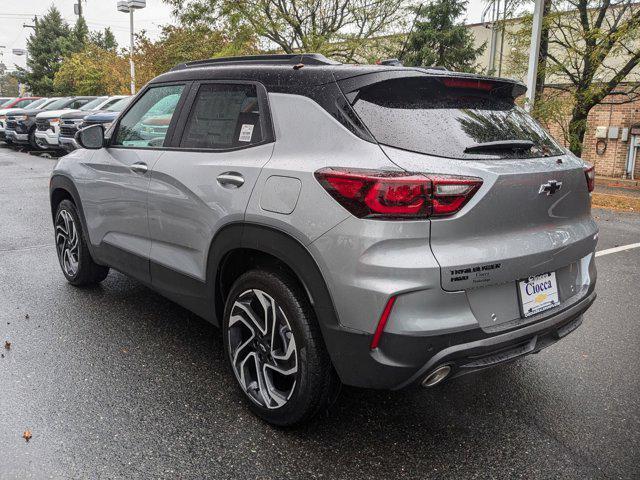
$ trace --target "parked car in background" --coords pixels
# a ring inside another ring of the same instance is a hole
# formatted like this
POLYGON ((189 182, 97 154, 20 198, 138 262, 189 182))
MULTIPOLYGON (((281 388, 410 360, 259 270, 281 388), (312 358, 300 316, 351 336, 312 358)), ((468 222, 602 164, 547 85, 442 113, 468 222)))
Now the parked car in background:
POLYGON ((29 109, 22 109, 7 116, 6 120, 5 135, 7 140, 15 145, 29 146, 32 148, 38 148, 35 140, 36 122, 36 115, 44 111, 62 108, 66 105, 73 101, 73 97, 53 97, 50 102, 44 104, 37 108, 29 109))
POLYGON ((30 100, 29 103, 16 107, 4 108, 0 109, 0 140, 6 141, 5 133, 6 121, 6 117, 11 114, 18 113, 21 109, 26 108, 32 109, 33 108, 39 108, 50 100, 46 98, 40 98, 35 100, 30 100))
POLYGON ((38 148, 35 142, 35 116, 39 113, 49 108, 53 109, 69 101, 72 97, 52 97, 42 104, 35 108, 14 110, 6 116, 5 133, 6 142, 15 145, 29 145, 33 148, 38 148))
POLYGON ((16 98, 14 97, 0 97, 0 108, 3 108, 5 104, 8 104, 16 98))
POLYGON ((1 109, 16 108, 24 108, 28 105, 36 100, 37 100, 43 97, 17 97, 1 105, 1 109))
POLYGON ((98 113, 116 112, 116 116, 128 103, 130 96, 119 95, 117 96, 108 97, 106 101, 94 108, 93 102, 86 105, 77 111, 68 112, 60 116, 60 131, 58 139, 60 148, 69 151, 76 149, 77 145, 74 138, 76 133, 86 117, 98 113))
POLYGON ((35 121, 36 125, 35 140, 37 146, 43 149, 58 149, 59 145, 58 136, 59 138, 60 116, 71 111, 76 111, 89 105, 89 109, 102 104, 108 100, 108 97, 83 96, 73 97, 71 102, 65 107, 55 110, 48 110, 37 114, 35 121))

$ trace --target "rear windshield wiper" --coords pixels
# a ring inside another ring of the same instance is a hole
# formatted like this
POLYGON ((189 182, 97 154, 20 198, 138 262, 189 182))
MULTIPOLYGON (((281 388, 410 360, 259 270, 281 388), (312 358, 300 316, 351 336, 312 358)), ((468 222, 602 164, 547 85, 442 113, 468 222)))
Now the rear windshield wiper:
POLYGON ((524 151, 529 150, 535 146, 535 142, 528 140, 505 140, 503 141, 494 141, 481 143, 465 148, 464 152, 467 153, 495 152, 496 151, 524 151))

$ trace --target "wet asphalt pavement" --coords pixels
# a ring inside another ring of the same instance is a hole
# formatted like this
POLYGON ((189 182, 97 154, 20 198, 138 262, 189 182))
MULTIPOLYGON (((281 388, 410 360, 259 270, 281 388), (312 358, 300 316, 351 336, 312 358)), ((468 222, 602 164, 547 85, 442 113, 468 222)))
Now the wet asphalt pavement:
MULTIPOLYGON (((599 257, 598 300, 585 316, 583 325, 567 338, 539 354, 499 368, 458 379, 433 390, 413 389, 394 393, 345 388, 332 411, 299 430, 275 430, 247 412, 225 367, 219 332, 211 325, 115 271, 99 287, 81 290, 66 284, 57 264, 47 196, 48 176, 55 162, 0 148, 0 341, 10 340, 11 347, 0 360, 0 479, 87 478, 92 479, 145 478, 287 479, 292 478, 356 479, 447 478, 640 478, 640 248, 599 257), (28 443, 21 436, 27 428, 34 435, 28 443)), ((601 230, 599 249, 640 242, 640 215, 595 211, 601 230)))

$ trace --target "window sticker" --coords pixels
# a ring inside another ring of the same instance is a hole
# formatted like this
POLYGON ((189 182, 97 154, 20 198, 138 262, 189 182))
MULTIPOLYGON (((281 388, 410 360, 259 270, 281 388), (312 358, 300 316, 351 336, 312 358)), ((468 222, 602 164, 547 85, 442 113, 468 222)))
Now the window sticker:
POLYGON ((251 140, 254 127, 254 125, 250 124, 243 124, 240 132, 238 141, 243 142, 250 142, 251 140))

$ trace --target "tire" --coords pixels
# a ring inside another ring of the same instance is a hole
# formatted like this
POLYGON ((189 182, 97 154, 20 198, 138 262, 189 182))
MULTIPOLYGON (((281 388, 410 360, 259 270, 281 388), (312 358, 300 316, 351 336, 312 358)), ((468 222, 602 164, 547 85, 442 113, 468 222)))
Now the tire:
POLYGON ((273 270, 252 270, 241 275, 234 284, 227 298, 223 321, 223 334, 225 351, 232 374, 249 407, 257 416, 276 426, 284 427, 304 423, 322 410, 328 408, 338 395, 340 384, 325 347, 315 315, 306 296, 297 283, 287 275, 273 270), (258 376, 258 364, 261 372, 258 376))
POLYGON ((84 286, 97 284, 105 279, 109 272, 109 267, 96 264, 93 260, 84 237, 82 226, 75 204, 71 200, 64 199, 58 206, 54 220, 56 249, 60 265, 64 275, 68 282, 76 286, 84 286))
POLYGON ((29 146, 33 149, 38 150, 42 149, 38 146, 35 136, 36 128, 37 127, 34 127, 29 131, 28 138, 29 146))

